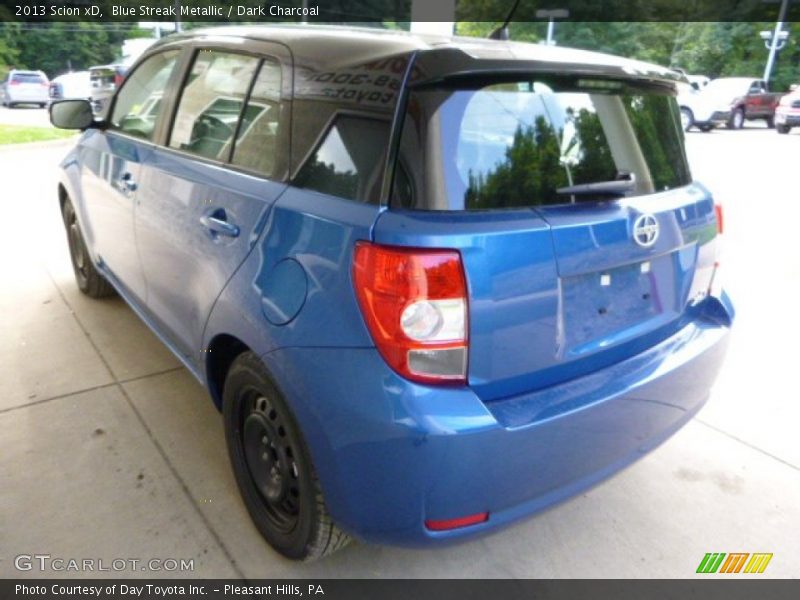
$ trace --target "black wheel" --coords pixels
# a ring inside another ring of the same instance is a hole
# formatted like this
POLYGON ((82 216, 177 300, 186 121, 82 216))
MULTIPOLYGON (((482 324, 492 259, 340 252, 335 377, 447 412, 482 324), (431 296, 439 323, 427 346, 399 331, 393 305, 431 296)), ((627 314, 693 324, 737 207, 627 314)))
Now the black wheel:
POLYGON ((694 119, 693 112, 687 107, 681 107, 680 110, 681 125, 682 125, 684 131, 687 132, 691 129, 694 124, 694 119))
POLYGON ((70 201, 66 200, 62 210, 63 218, 67 234, 70 256, 77 285, 83 293, 93 298, 102 298, 114 294, 114 289, 110 284, 97 270, 93 264, 88 252, 73 206, 70 201))
POLYGON ((774 116, 770 116, 765 119, 767 127, 771 129, 772 128, 774 128, 775 124, 774 116))
POLYGON ((786 125, 777 125, 776 127, 776 131, 780 134, 788 134, 790 131, 791 129, 792 128, 786 125))
POLYGON ((709 125, 708 124, 700 126, 700 130, 705 133, 707 133, 713 130, 713 125, 709 125))
POLYGON ((350 538, 335 525, 329 516, 310 456, 299 428, 282 395, 273 382, 265 367, 253 352, 244 352, 233 363, 224 382, 223 408, 227 446, 238 486, 246 506, 257 528, 271 546, 286 557, 296 560, 313 560, 331 553, 347 544, 350 538))
POLYGON ((726 125, 728 129, 742 129, 744 122, 744 110, 740 108, 736 108, 732 113, 726 125))

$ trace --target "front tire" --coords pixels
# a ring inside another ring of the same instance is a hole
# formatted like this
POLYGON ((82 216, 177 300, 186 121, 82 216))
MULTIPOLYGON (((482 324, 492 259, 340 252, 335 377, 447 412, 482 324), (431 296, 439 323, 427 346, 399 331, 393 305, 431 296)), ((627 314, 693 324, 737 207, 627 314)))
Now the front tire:
POLYGON ((694 119, 693 112, 687 107, 681 107, 680 110, 681 123, 684 131, 687 132, 691 129, 694 124, 694 119))
POLYGON ((776 131, 780 134, 788 134, 790 131, 791 129, 792 128, 786 125, 777 125, 776 127, 776 131))
POLYGON ((223 395, 223 409, 227 447, 239 489, 252 520, 264 538, 276 551, 293 560, 315 560, 345 546, 350 538, 335 525, 328 512, 309 452, 298 426, 284 399, 263 364, 253 352, 245 352, 234 360, 225 381, 223 395))
POLYGON ((93 298, 103 298, 114 294, 115 290, 111 285, 96 269, 89 255, 72 202, 68 199, 63 203, 62 214, 66 230, 70 255, 76 282, 81 292, 93 298))

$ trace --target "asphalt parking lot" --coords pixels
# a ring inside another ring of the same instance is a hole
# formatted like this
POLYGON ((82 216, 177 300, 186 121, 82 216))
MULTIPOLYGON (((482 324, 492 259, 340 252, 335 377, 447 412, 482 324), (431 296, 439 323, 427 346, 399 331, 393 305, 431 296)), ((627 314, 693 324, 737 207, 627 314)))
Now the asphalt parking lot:
MULTIPOLYGON (((0 577, 82 576, 78 574, 15 570, 14 557, 23 553, 82 559, 194 559, 194 577, 517 577, 521 578, 596 577, 691 577, 706 552, 769 552, 775 555, 763 577, 800 576, 800 454, 797 433, 800 405, 797 385, 800 281, 798 156, 800 152, 800 130, 784 137, 756 125, 745 130, 687 134, 694 175, 712 189, 725 206, 724 276, 739 311, 729 357, 707 407, 673 438, 635 465, 584 494, 495 535, 451 547, 422 551, 353 544, 326 560, 308 565, 291 563, 277 555, 260 538, 240 501, 227 459, 221 419, 202 388, 118 298, 96 302, 81 295, 74 284, 56 199, 56 165, 67 149, 66 143, 0 149, 0 177, 6 226, 0 239, 0 340, 0 577)), ((128 571, 95 575, 162 577, 181 573, 128 571)))

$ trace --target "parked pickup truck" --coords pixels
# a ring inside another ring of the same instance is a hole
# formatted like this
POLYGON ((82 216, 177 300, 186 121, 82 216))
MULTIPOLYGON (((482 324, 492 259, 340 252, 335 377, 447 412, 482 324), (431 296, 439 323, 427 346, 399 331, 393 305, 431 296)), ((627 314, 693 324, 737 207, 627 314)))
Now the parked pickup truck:
POLYGON ((726 125, 730 129, 740 129, 746 120, 763 119, 771 129, 774 125, 775 110, 780 99, 785 94, 769 92, 767 85, 763 80, 744 77, 735 78, 720 78, 711 81, 702 93, 710 95, 721 101, 729 101, 731 108, 730 117, 726 125))

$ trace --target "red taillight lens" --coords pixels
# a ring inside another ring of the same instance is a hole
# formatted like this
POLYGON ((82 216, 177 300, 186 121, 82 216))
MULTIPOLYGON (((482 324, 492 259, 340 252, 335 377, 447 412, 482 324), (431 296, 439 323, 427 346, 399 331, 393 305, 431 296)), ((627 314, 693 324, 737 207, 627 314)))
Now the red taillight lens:
POLYGON ((460 254, 453 250, 436 250, 382 246, 359 241, 355 247, 353 274, 356 295, 366 323, 380 353, 390 366, 403 376, 413 380, 428 383, 464 383, 466 379, 467 349, 467 308, 466 285, 460 254))
POLYGON ((114 84, 117 88, 120 86, 124 79, 124 75, 117 73, 114 78, 114 84))
POLYGON ((19 85, 20 83, 19 81, 15 80, 11 80, 9 83, 9 85, 15 86, 13 85, 19 85))
POLYGON ((488 520, 489 512, 483 512, 468 516, 444 520, 426 520, 425 523, 426 528, 433 531, 441 531, 450 530, 486 522, 488 520))
POLYGON ((715 204, 715 213, 717 225, 717 230, 718 234, 723 234, 724 228, 723 207, 719 204, 715 204))

